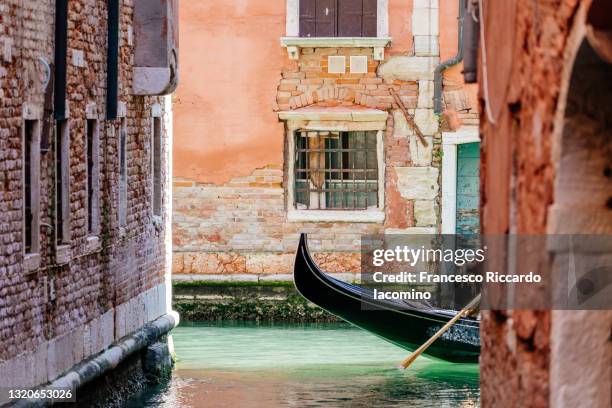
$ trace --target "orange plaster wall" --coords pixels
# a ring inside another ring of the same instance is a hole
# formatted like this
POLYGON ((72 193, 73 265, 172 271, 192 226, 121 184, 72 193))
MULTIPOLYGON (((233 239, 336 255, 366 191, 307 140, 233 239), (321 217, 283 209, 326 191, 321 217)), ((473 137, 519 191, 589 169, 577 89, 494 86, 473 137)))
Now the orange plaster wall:
POLYGON ((403 54, 411 53, 413 48, 412 29, 412 20, 413 0, 389 0, 388 5, 389 33, 393 41, 391 49, 385 51, 386 55, 403 54))
MULTIPOLYGON (((173 145, 174 177, 204 183, 223 184, 233 178, 251 174, 254 169, 283 162, 283 125, 277 120, 275 97, 282 67, 294 63, 288 59, 286 50, 280 46, 280 37, 285 35, 286 0, 206 0, 206 1, 180 1, 180 83, 174 98, 174 138, 173 145)), ((393 42, 392 48, 386 51, 389 55, 412 52, 411 15, 413 7, 412 0, 389 0, 389 29, 393 42)))
POLYGON ((276 91, 282 66, 288 61, 286 50, 280 47, 279 38, 284 35, 286 2, 281 0, 206 0, 204 1, 180 1, 180 84, 174 98, 174 177, 209 183, 221 184, 237 176, 249 174, 255 169, 270 164, 283 163, 283 128, 274 111, 276 91))
MULTIPOLYGON (((458 33, 458 0, 440 0, 440 47, 441 61, 453 58, 457 52, 458 41, 457 37, 458 33)), ((444 78, 463 85, 463 64, 459 64, 449 68, 444 73, 444 78)), ((465 91, 468 95, 471 105, 474 110, 478 110, 478 88, 477 84, 469 84, 465 85, 465 91)))

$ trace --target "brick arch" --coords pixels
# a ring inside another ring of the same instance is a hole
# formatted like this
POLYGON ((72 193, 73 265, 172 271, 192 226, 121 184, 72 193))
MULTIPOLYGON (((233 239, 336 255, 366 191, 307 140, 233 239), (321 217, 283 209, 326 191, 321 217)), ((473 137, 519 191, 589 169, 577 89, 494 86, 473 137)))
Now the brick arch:
POLYGON ((291 109, 296 109, 314 105, 327 107, 359 105, 364 106, 368 106, 362 93, 356 91, 350 88, 342 87, 329 86, 323 87, 309 93, 306 92, 291 98, 289 102, 291 109))

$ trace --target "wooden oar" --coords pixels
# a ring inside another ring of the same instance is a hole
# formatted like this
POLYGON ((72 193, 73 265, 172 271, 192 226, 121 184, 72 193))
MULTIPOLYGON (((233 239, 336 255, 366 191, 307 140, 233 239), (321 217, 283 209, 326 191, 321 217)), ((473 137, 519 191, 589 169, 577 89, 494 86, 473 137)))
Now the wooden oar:
POLYGON ((461 318, 469 315, 480 301, 481 295, 479 294, 471 301, 448 322, 434 334, 431 338, 400 363, 401 368, 405 369, 411 364, 436 340, 441 336, 454 324, 461 318))

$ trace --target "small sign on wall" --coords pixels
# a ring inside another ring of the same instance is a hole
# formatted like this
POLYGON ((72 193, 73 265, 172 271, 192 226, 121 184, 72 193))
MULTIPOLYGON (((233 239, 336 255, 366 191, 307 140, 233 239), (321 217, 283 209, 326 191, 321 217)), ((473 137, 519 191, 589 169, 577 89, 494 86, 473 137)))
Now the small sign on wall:
POLYGON ((328 73, 339 74, 344 74, 346 71, 346 60, 345 56, 329 56, 328 59, 328 73))
POLYGON ((351 56, 350 59, 350 73, 361 74, 367 73, 368 71, 368 57, 366 56, 351 56))

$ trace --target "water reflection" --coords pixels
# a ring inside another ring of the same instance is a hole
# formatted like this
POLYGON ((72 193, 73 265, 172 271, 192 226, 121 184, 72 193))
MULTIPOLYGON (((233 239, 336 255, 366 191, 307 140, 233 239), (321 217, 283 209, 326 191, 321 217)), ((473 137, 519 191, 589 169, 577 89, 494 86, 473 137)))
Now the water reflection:
POLYGON ((178 327, 173 334, 176 352, 179 359, 172 381, 134 399, 129 406, 134 407, 381 407, 474 407, 479 405, 479 375, 477 365, 450 364, 421 358, 406 372, 394 367, 407 353, 367 333, 346 325, 285 325, 280 326, 244 324, 204 323, 178 327))

